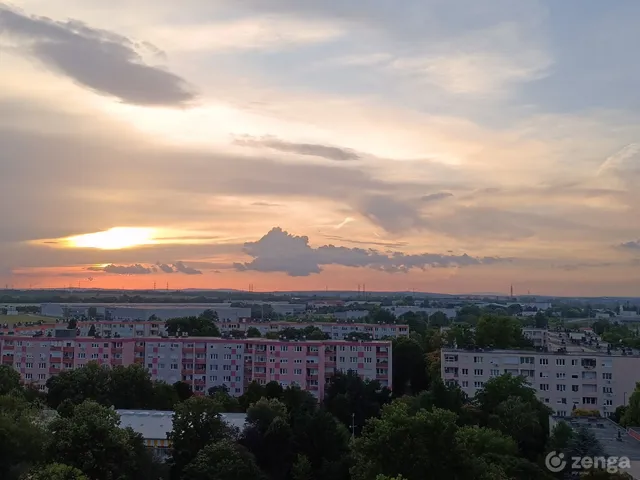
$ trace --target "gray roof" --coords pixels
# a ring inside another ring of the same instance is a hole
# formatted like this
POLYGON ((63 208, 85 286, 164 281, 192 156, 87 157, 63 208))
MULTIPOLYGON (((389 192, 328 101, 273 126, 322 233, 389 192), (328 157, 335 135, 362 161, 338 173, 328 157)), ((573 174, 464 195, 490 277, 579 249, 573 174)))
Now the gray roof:
MULTIPOLYGON (((116 412, 120 415, 122 428, 130 427, 135 431, 143 436, 146 440, 160 440, 167 439, 168 433, 172 430, 173 422, 173 411, 133 410, 117 410, 116 412)), ((222 413, 221 417, 229 424, 240 429, 244 427, 246 420, 246 413, 222 413)))

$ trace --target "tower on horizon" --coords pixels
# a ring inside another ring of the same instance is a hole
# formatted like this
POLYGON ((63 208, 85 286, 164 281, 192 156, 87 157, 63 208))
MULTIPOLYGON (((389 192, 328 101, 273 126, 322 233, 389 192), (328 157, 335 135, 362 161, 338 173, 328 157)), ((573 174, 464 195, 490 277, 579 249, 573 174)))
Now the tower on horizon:
POLYGON ((511 285, 510 290, 510 296, 512 299, 514 295, 513 286, 513 285, 511 285))

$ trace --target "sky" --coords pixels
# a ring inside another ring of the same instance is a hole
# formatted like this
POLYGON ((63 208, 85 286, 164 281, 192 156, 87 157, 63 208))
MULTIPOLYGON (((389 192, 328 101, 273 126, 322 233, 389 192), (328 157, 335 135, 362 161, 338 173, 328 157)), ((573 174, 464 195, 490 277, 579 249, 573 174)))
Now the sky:
POLYGON ((640 2, 633 0, 518 0, 357 0, 184 0, 177 2, 150 0, 20 0, 12 4, 0 2, 0 285, 27 288, 233 288, 260 291, 293 290, 373 290, 457 293, 507 293, 512 284, 516 294, 587 296, 640 295, 640 66, 638 59, 640 2))

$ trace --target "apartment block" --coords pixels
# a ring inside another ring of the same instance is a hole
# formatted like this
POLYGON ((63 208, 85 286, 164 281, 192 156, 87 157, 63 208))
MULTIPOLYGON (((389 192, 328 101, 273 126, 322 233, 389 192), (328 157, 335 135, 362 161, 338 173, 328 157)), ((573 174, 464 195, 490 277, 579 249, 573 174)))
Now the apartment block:
POLYGON ((640 355, 611 355, 604 353, 586 352, 558 353, 516 350, 486 350, 478 351, 446 348, 441 350, 441 372, 444 382, 458 384, 465 393, 472 396, 491 378, 507 373, 524 377, 537 392, 539 399, 555 411, 557 416, 569 416, 573 407, 599 411, 606 418, 612 414, 617 406, 626 405, 637 381, 640 381, 640 355))
POLYGON ((153 379, 174 383, 180 380, 190 383, 195 393, 204 394, 212 387, 226 385, 232 395, 239 396, 253 380, 263 384, 275 380, 285 387, 295 384, 322 399, 326 380, 337 371, 353 370, 366 379, 376 379, 384 386, 391 386, 392 358, 390 341, 373 341, 351 342, 339 340, 313 341, 286 341, 262 339, 244 339, 238 340, 204 337, 163 338, 159 337, 123 338, 68 338, 12 336, 0 338, 0 356, 2 364, 13 366, 27 383, 32 383, 43 391, 48 378, 63 371, 80 367, 91 361, 110 366, 138 363, 145 366, 153 379))
MULTIPOLYGON (((342 340, 350 333, 355 332, 371 334, 373 339, 394 338, 410 334, 408 325, 384 324, 346 323, 309 322, 302 323, 298 322, 258 322, 221 321, 217 324, 222 333, 234 330, 245 332, 250 328, 255 328, 263 335, 272 332, 277 332, 286 328, 303 329, 310 326, 318 327, 323 333, 328 334, 331 339, 342 340)), ((147 322, 97 321, 95 322, 79 322, 78 327, 81 336, 86 336, 92 327, 103 337, 117 334, 121 337, 136 337, 157 336, 166 333, 163 322, 145 321, 147 322)), ((46 327, 52 330, 52 325, 46 327)))

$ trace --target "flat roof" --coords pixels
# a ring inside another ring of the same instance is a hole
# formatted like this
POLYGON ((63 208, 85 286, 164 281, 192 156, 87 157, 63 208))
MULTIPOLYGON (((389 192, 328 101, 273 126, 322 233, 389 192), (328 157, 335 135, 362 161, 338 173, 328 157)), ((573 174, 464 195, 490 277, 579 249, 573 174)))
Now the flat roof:
MULTIPOLYGON (((122 428, 130 427, 135 431, 143 436, 147 440, 164 440, 168 438, 168 433, 172 431, 174 411, 133 410, 115 410, 120 415, 122 428)), ((247 417, 245 413, 221 413, 220 415, 224 421, 232 426, 240 429, 244 428, 247 417)))

